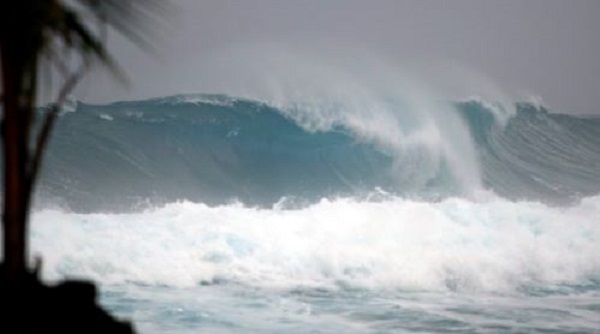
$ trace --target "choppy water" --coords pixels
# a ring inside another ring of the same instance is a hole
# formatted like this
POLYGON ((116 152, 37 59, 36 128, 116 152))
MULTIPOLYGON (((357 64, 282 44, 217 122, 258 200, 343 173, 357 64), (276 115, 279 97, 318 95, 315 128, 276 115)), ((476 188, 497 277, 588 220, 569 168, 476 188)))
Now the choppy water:
POLYGON ((84 276, 103 283, 103 302, 118 315, 132 319, 143 332, 266 332, 412 332, 559 332, 570 333, 595 332, 600 325, 600 256, 599 198, 594 196, 568 208, 553 208, 539 203, 513 202, 498 199, 479 203, 462 199, 449 199, 435 203, 402 200, 398 198, 369 202, 350 199, 326 200, 302 209, 260 209, 234 205, 214 207, 186 202, 138 213, 120 214, 76 214, 53 210, 38 211, 33 230, 33 247, 45 255, 45 277, 84 276))

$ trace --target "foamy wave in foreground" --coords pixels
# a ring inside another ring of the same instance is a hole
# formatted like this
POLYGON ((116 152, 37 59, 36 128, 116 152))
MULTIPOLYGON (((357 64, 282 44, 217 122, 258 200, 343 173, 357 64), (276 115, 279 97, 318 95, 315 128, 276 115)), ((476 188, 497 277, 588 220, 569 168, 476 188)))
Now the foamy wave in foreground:
POLYGON ((346 287, 374 290, 399 289, 479 291, 496 290, 510 291, 532 285, 584 284, 600 277, 600 197, 591 197, 570 208, 555 208, 536 203, 495 200, 480 203, 459 199, 449 199, 436 203, 419 202, 395 198, 380 202, 367 202, 350 199, 324 200, 307 208, 295 210, 250 208, 238 205, 212 207, 188 202, 176 203, 139 213, 127 214, 77 214, 56 210, 40 210, 33 215, 32 238, 33 253, 44 255, 44 277, 51 279, 76 276, 92 278, 107 284, 128 282, 183 287, 207 283, 231 283, 270 288, 318 287, 335 289, 346 287))

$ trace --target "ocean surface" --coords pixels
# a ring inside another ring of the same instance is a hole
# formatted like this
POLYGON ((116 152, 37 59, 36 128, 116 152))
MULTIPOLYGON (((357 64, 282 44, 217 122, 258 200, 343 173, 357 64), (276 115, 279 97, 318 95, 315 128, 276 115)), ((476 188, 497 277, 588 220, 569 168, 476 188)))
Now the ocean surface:
POLYGON ((271 101, 222 95, 195 94, 95 105, 72 100, 62 110, 44 167, 32 218, 31 239, 33 254, 44 254, 43 278, 50 281, 72 276, 93 279, 101 284, 101 303, 118 317, 132 320, 140 333, 600 333, 600 117, 565 115, 532 103, 502 104, 476 99, 455 102, 386 98, 367 104, 330 100, 271 101))

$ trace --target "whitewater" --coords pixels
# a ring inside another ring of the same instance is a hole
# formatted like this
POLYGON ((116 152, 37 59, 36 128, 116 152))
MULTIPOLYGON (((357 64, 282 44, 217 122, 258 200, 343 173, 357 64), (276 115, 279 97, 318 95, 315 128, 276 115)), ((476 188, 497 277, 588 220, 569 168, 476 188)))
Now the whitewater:
POLYGON ((453 102, 437 99, 362 96, 327 99, 257 99, 224 95, 196 94, 94 105, 72 100, 60 116, 41 179, 31 229, 32 253, 44 255, 43 277, 49 281, 78 276, 101 283, 101 301, 114 315, 132 320, 141 333, 246 333, 251 332, 344 333, 497 333, 594 333, 600 328, 600 159, 600 117, 554 114, 542 106, 525 103, 507 105, 478 99, 453 102))

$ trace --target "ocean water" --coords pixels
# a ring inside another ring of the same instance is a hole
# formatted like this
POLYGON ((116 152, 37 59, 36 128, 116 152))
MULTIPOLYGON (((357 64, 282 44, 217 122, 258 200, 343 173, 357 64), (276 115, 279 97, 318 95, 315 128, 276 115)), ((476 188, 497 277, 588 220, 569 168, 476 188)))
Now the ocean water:
POLYGON ((43 277, 50 281, 68 277, 90 278, 101 284, 101 303, 117 316, 131 320, 141 333, 342 333, 600 333, 600 118, 557 114, 533 104, 504 105, 478 100, 456 102, 388 98, 362 103, 328 100, 269 101, 220 95, 183 95, 95 106, 74 101, 62 112, 46 162, 32 219, 31 238, 33 253, 44 254, 43 277))

